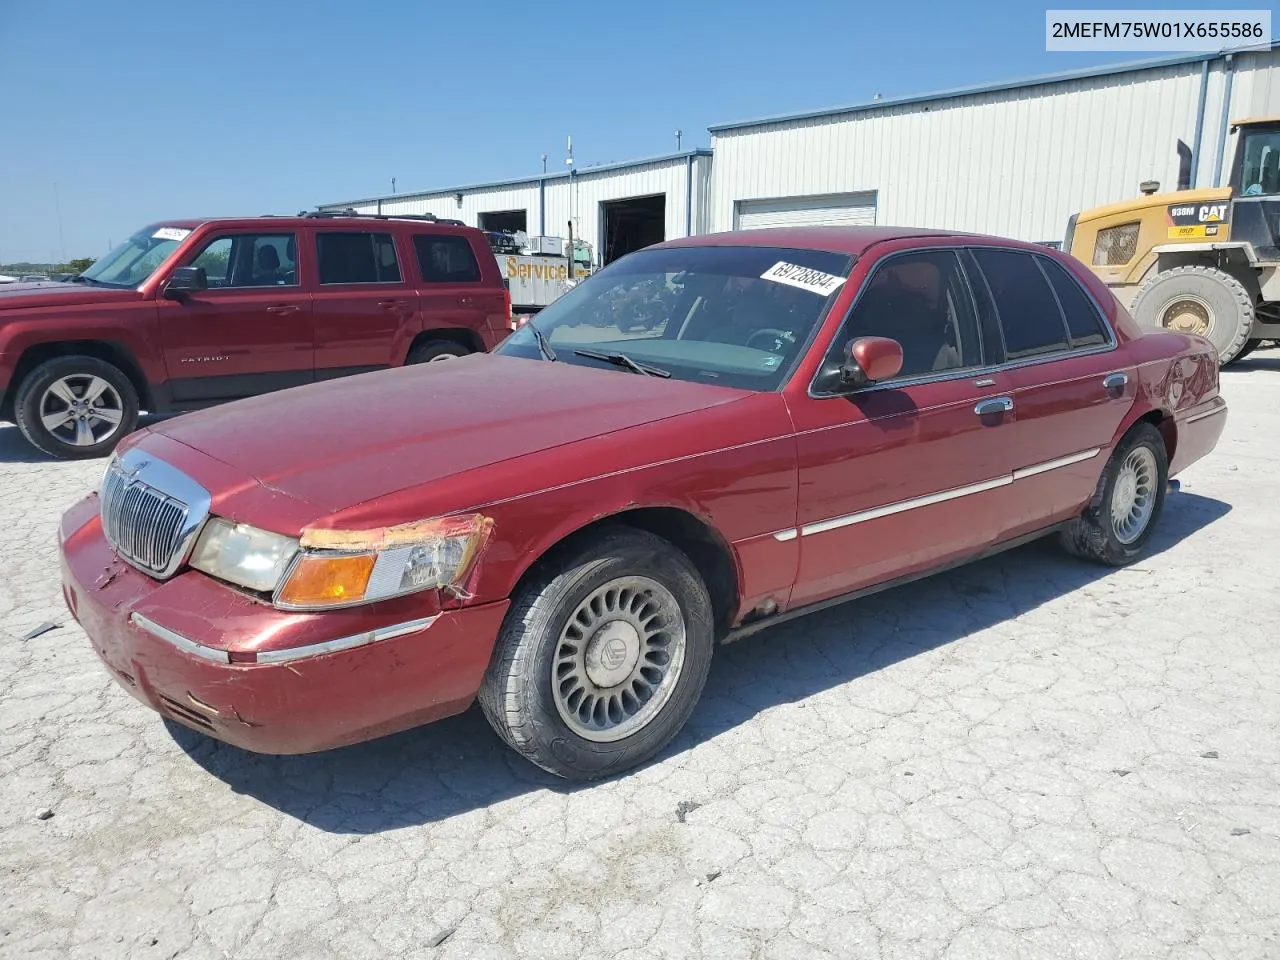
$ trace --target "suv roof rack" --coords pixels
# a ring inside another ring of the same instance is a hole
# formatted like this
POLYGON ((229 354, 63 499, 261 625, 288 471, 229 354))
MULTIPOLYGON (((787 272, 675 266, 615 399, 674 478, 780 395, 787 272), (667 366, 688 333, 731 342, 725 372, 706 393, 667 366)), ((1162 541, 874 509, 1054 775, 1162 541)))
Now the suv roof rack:
POLYGON ((384 220, 413 220, 460 226, 466 226, 462 220, 439 218, 432 214, 391 214, 361 213, 351 208, 339 211, 328 210, 324 211, 300 211, 299 216, 305 218, 364 218, 384 220))

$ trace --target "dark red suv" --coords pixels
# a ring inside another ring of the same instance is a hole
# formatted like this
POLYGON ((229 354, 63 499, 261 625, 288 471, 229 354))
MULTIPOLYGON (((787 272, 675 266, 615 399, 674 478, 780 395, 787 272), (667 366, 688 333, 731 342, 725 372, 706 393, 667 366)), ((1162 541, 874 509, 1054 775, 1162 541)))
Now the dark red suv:
POLYGON ((156 413, 178 412, 306 383, 410 363, 443 360, 490 349, 511 331, 510 299, 489 244, 480 230, 433 217, 382 217, 312 213, 298 216, 169 221, 147 226, 68 283, 16 284, 0 289, 0 419, 12 420, 31 443, 50 455, 72 459, 105 455, 134 427, 140 409, 156 413))

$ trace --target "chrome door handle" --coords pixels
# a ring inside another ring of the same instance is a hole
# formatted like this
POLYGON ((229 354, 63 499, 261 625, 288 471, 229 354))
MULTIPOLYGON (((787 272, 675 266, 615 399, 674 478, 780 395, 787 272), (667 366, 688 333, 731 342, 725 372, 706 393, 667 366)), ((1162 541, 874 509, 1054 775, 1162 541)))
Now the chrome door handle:
POLYGON ((380 300, 377 304, 380 308, 388 309, 406 306, 406 301, 402 300, 380 300))
POLYGON ((984 399, 975 406, 974 411, 978 416, 984 416, 1011 412, 1014 407, 1013 398, 1006 396, 984 399))
POLYGON ((282 305, 274 305, 266 307, 266 312, 273 314, 285 314, 298 312, 300 308, 296 305, 284 304, 282 305))
POLYGON ((1115 372, 1106 376, 1103 380, 1104 389, 1109 390, 1119 390, 1124 388, 1127 384, 1129 379, 1127 374, 1122 372, 1115 372))

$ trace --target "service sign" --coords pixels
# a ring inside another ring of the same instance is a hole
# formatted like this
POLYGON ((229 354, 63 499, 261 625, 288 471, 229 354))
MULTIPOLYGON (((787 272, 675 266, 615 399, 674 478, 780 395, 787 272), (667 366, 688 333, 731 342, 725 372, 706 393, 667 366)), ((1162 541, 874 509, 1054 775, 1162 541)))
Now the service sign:
POLYGON ((1167 235, 1169 239, 1213 238, 1224 232, 1229 220, 1230 203, 1225 201, 1206 203, 1173 204, 1168 207, 1168 230, 1167 235))

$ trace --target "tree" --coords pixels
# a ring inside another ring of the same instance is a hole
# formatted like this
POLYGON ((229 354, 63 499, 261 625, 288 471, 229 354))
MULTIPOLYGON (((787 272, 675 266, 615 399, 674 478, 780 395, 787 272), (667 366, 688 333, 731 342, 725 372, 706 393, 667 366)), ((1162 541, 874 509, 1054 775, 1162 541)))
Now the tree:
POLYGON ((67 265, 68 269, 66 272, 71 272, 77 274, 84 272, 95 262, 95 258, 78 258, 70 261, 67 265))

